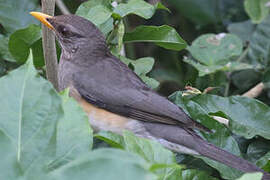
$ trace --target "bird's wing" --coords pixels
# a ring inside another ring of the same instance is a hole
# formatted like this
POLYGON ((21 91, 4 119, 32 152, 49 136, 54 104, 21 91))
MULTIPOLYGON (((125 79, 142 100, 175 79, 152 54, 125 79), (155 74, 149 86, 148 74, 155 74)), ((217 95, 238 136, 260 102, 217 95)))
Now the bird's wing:
POLYGON ((175 124, 182 125, 187 127, 208 130, 206 128, 190 118, 184 111, 164 97, 160 96, 149 88, 143 83, 139 77, 124 64, 117 59, 112 58, 108 58, 91 66, 83 69, 82 71, 78 72, 73 75, 73 84, 82 97, 90 103, 107 110, 124 116, 143 121, 152 122, 156 122, 168 124, 175 124))

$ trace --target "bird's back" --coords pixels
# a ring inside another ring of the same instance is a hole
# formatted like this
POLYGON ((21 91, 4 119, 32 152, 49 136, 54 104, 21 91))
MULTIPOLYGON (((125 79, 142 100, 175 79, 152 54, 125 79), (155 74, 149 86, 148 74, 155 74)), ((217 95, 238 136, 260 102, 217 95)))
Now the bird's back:
POLYGON ((100 60, 95 63, 89 63, 89 66, 82 67, 80 71, 74 73, 72 80, 81 95, 86 99, 93 102, 97 102, 96 105, 104 108, 115 113, 119 113, 125 116, 137 117, 138 120, 163 123, 168 124, 176 124, 185 126, 191 128, 207 129, 190 118, 184 111, 164 97, 158 94, 150 88, 125 64, 113 56, 110 55, 105 58, 100 60))

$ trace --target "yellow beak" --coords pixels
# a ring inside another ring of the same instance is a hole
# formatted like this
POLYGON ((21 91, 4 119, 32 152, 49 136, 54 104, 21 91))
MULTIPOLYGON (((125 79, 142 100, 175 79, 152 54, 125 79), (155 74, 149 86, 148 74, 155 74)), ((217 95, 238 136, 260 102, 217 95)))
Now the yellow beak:
POLYGON ((40 21, 49 28, 51 29, 55 29, 54 28, 47 20, 48 18, 52 18, 54 17, 43 13, 37 12, 30 12, 30 14, 40 21))

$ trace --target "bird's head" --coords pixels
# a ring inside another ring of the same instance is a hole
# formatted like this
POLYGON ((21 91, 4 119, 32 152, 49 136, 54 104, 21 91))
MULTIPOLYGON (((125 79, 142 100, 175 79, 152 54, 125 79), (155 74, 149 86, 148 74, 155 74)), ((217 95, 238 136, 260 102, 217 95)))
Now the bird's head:
POLYGON ((51 16, 38 12, 31 12, 30 14, 32 15, 54 32, 60 45, 63 50, 69 53, 73 53, 77 52, 80 48, 85 49, 91 50, 91 48, 96 47, 100 47, 101 44, 106 46, 105 39, 103 35, 97 27, 91 22, 86 19, 79 16, 73 15, 69 15, 51 16))

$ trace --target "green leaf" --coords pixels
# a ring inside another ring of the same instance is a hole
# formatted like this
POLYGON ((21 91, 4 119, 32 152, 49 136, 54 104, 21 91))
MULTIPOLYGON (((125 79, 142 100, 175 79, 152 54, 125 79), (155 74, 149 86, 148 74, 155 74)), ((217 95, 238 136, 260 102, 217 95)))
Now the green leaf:
POLYGON ((158 2, 155 4, 155 8, 158 9, 165 10, 169 12, 171 12, 169 9, 160 2, 158 2))
POLYGON ((155 80, 157 79, 151 78, 145 75, 141 75, 140 78, 149 86, 153 89, 154 89, 158 88, 160 84, 159 81, 155 80))
POLYGON ((99 132, 93 136, 105 142, 111 146, 115 148, 124 149, 123 144, 124 146, 124 141, 123 137, 117 134, 111 133, 113 132, 105 131, 101 131, 99 132))
POLYGON ((194 67, 199 71, 199 76, 202 76, 220 71, 224 71, 231 72, 239 70, 255 68, 247 63, 243 63, 236 61, 232 61, 232 58, 239 56, 242 52, 243 46, 241 40, 237 36, 230 34, 226 34, 222 33, 217 35, 211 34, 202 35, 193 42, 191 46, 187 48, 191 54, 198 62, 190 59, 184 59, 184 61, 188 63, 194 67))
POLYGON ((228 62, 227 64, 223 65, 212 65, 208 66, 198 63, 193 60, 189 59, 184 59, 183 61, 191 65, 197 69, 199 73, 199 76, 205 76, 205 75, 214 73, 218 71, 222 71, 231 72, 236 71, 249 69, 253 69, 254 67, 251 65, 245 63, 237 62, 228 62))
POLYGON ((89 0, 89 1, 82 3, 79 7, 76 12, 76 15, 81 16, 89 20, 97 26, 99 26, 104 23, 111 17, 112 13, 112 8, 108 0, 89 0))
POLYGON ((64 112, 64 116, 59 120, 57 127, 56 148, 56 153, 57 159, 54 163, 62 164, 70 161, 74 159, 80 155, 87 152, 91 149, 93 142, 93 133, 88 122, 88 117, 82 109, 74 99, 68 96, 68 92, 67 89, 63 95, 62 93, 62 104, 64 112))
POLYGON ((261 180, 263 175, 261 172, 256 172, 258 173, 247 173, 245 174, 241 177, 236 180, 261 180))
POLYGON ((234 23, 231 23, 228 27, 228 31, 233 34, 237 35, 243 42, 249 42, 256 28, 257 27, 253 24, 252 24, 250 20, 246 21, 234 23))
POLYGON ((152 163, 161 164, 174 164, 175 160, 174 156, 172 152, 164 148, 158 143, 154 141, 151 141, 147 139, 136 137, 135 135, 128 131, 124 131, 123 135, 125 146, 125 150, 138 154, 142 157, 147 161, 152 163))
POLYGON ((253 23, 257 23, 258 24, 263 21, 263 20, 269 13, 269 5, 266 4, 270 1, 266 0, 245 0, 244 5, 245 9, 247 13, 251 19, 253 23))
POLYGON ((123 61, 126 65, 130 67, 130 65, 131 65, 134 72, 148 85, 153 88, 157 88, 159 86, 159 82, 152 78, 146 76, 146 74, 150 72, 152 70, 154 63, 154 59, 150 57, 148 57, 140 58, 136 60, 132 60, 127 58, 123 56, 119 56, 120 60, 123 61))
MULTIPOLYGON (((268 163, 269 165, 270 160, 269 162, 270 156, 270 150, 269 152, 264 155, 265 156, 259 157, 261 158, 256 161, 256 165, 263 168, 267 166, 268 163)), ((266 171, 269 172, 269 169, 266 171)))
POLYGON ((119 56, 122 49, 123 41, 123 36, 125 32, 125 28, 122 20, 118 20, 116 24, 114 25, 114 29, 109 33, 106 39, 106 42, 109 46, 109 48, 112 54, 116 55, 114 56, 119 56))
POLYGON ((266 165, 269 160, 270 156, 270 152, 269 141, 259 139, 249 144, 247 151, 247 155, 249 160, 257 164, 257 166, 262 168, 266 165))
POLYGON ((230 58, 237 56, 239 56, 242 52, 243 46, 241 40, 236 36, 235 35, 222 33, 217 35, 213 34, 206 34, 201 36, 194 41, 193 41, 192 45, 187 48, 193 57, 201 63, 208 66, 215 65, 223 65, 229 62, 230 58))
POLYGON ((109 18, 109 19, 100 25, 98 27, 105 36, 108 36, 106 35, 114 29, 113 21, 113 18, 109 18))
POLYGON ((160 46, 167 49, 179 51, 183 49, 187 46, 186 42, 181 38, 175 29, 169 26, 165 25, 161 26, 140 26, 136 28, 133 32, 127 33, 126 33, 124 37, 124 41, 125 43, 134 42, 152 42, 159 46, 160 46))
POLYGON ((39 2, 36 0, 22 0, 18 1, 8 0, 0 0, 0 15, 1 23, 5 29, 8 33, 12 33, 17 30, 23 28, 24 28, 30 24, 37 23, 37 21, 28 13, 31 11, 38 11, 39 2))
POLYGON ((233 33, 237 35, 242 39, 249 42, 248 50, 248 54, 246 58, 244 58, 245 61, 253 65, 258 69, 259 68, 266 68, 268 65, 270 57, 270 34, 270 16, 267 16, 261 23, 257 25, 252 24, 251 21, 246 21, 230 25, 228 29, 231 33, 233 33))
POLYGON ((33 66, 32 58, 30 57, 26 64, 8 74, 0 79, 0 97, 1 101, 0 106, 0 128, 5 135, 11 140, 16 152, 16 160, 23 171, 29 168, 35 161, 46 149, 53 135, 54 135, 57 121, 62 116, 61 104, 61 100, 53 88, 51 84, 38 75, 33 66))
POLYGON ((147 170, 149 168, 149 164, 145 162, 142 158, 133 154, 117 149, 98 149, 80 156, 80 157, 64 166, 52 172, 53 176, 57 179, 73 180, 75 179, 108 180, 117 180, 121 179, 138 180, 157 179, 154 175, 147 170))
POLYGON ((261 73, 258 72, 253 69, 249 69, 245 70, 239 71, 232 73, 231 77, 233 85, 238 88, 240 92, 238 93, 243 93, 247 91, 256 85, 260 81, 261 77, 261 73))
POLYGON ((160 144, 154 141, 151 141, 147 139, 137 137, 131 133, 127 131, 124 131, 123 135, 125 144, 125 150, 129 152, 135 153, 139 155, 144 158, 147 162, 151 163, 153 168, 153 164, 155 166, 163 164, 162 168, 153 169, 154 171, 159 177, 161 179, 177 177, 180 178, 179 176, 180 174, 181 166, 177 165, 175 159, 175 158, 172 152, 166 149, 160 144), (176 170, 179 173, 175 173, 176 170))
POLYGON ((267 161, 269 162, 265 165, 264 170, 268 172, 270 171, 270 161, 267 161))
POLYGON ((90 0, 89 1, 82 3, 78 8, 76 12, 76 15, 81 16, 87 19, 93 23, 106 35, 111 31, 113 30, 113 18, 111 18, 112 12, 112 7, 109 0, 90 0))
POLYGON ((151 71, 153 67, 155 61, 154 60, 152 57, 148 57, 140 58, 136 60, 131 60, 127 58, 123 57, 121 57, 121 60, 126 64, 128 64, 126 65, 132 64, 134 68, 134 72, 138 75, 141 76, 139 75, 144 75, 151 71))
POLYGON ((270 56, 270 16, 268 16, 261 24, 257 25, 255 30, 251 37, 250 42, 250 49, 248 53, 247 61, 253 64, 258 66, 262 65, 262 67, 267 67, 267 66, 270 61, 269 62, 270 56))
POLYGON ((31 25, 27 27, 28 28, 18 30, 11 35, 9 41, 9 50, 12 55, 16 60, 19 63, 24 63, 29 55, 30 49, 32 49, 35 67, 42 67, 44 64, 44 60, 42 47, 41 34, 41 29, 39 26, 35 25, 31 25))
POLYGON ((126 3, 122 3, 117 6, 116 7, 113 12, 123 18, 124 17, 130 14, 134 14, 146 19, 148 19, 152 17, 154 15, 155 11, 155 7, 152 5, 148 3, 143 0, 130 0, 126 3))
POLYGON ((126 151, 133 153, 138 155, 148 162, 150 164, 151 164, 150 170, 159 176, 159 179, 174 179, 172 178, 179 179, 180 177, 180 171, 182 168, 180 165, 176 164, 175 158, 172 152, 168 150, 163 147, 159 143, 142 138, 139 138, 127 131, 125 131, 124 130, 123 137, 120 136, 116 134, 110 133, 98 133, 98 138, 115 147, 123 149, 126 151))
POLYGON ((217 178, 212 177, 208 174, 206 172, 193 169, 186 169, 188 170, 184 170, 182 171, 182 175, 181 175, 183 180, 198 180, 196 179, 201 180, 217 180, 217 178))
POLYGON ((197 104, 206 114, 213 113, 223 112, 229 120, 229 126, 233 133, 243 136, 248 139, 252 138, 257 135, 259 135, 267 139, 270 139, 270 132, 267 130, 270 129, 270 122, 266 120, 270 118, 270 107, 261 102, 255 99, 248 98, 240 96, 233 96, 226 98, 213 95, 205 94, 203 95, 199 95, 192 98, 192 102, 197 104))
POLYGON ((0 165, 0 171, 1 171, 0 175, 0 179, 17 179, 18 176, 20 172, 17 170, 18 165, 16 161, 16 145, 9 137, 9 136, 0 130, 0 147, 1 145, 0 152, 0 156, 1 160, 0 165))
POLYGON ((6 37, 0 34, 0 56, 5 60, 11 62, 15 62, 17 61, 13 58, 8 49, 8 45, 9 37, 6 37))

